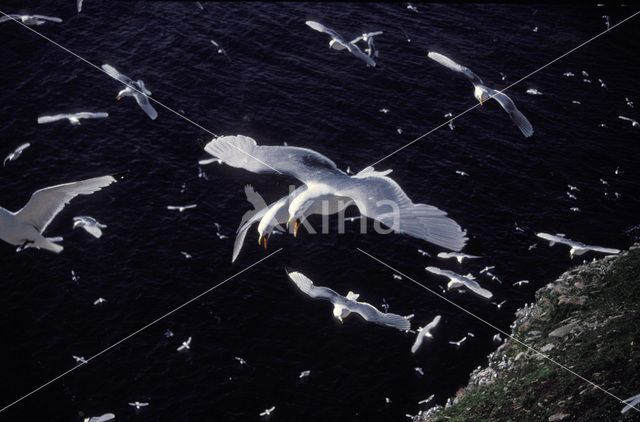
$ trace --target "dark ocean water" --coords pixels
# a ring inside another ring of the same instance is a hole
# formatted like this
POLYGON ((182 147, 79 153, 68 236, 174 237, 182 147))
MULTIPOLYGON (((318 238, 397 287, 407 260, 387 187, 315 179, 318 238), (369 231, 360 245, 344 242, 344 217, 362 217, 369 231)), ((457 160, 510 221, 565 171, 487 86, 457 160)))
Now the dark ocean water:
MULTIPOLYGON (((379 170, 393 168, 392 176, 413 200, 443 208, 471 237, 465 252, 485 257, 462 264, 421 256, 419 248, 437 254, 438 247, 402 235, 359 234, 357 222, 343 234, 273 236, 267 252, 257 246, 252 228, 237 263, 230 262, 234 233, 244 212, 251 209, 242 189, 250 183, 269 201, 282 197, 295 180, 274 175, 258 175, 223 165, 206 166, 208 180, 198 178, 197 160, 207 157, 198 142, 212 136, 157 105, 158 120, 149 120, 131 98, 114 101, 121 84, 12 21, 0 24, 0 156, 26 141, 33 145, 1 171, 0 204, 11 211, 21 208, 35 189, 129 169, 127 178, 90 197, 77 198, 61 212, 45 233, 65 236, 63 254, 31 250, 16 254, 13 245, 0 244, 0 398, 2 407, 74 366, 73 354, 88 358, 280 247, 283 251, 0 414, 0 421, 80 421, 82 414, 116 413, 118 420, 215 421, 258 420, 260 411, 276 405, 272 420, 402 420, 419 409, 417 402, 432 394, 443 405, 493 349, 493 329, 405 279, 394 280, 392 272, 356 250, 364 249, 433 289, 446 281, 423 271, 428 264, 473 274, 490 264, 504 284, 478 275, 479 282, 506 303, 501 311, 478 297, 449 292, 446 297, 506 331, 517 308, 533 300, 534 292, 572 265, 565 246, 549 247, 535 237, 535 232, 561 232, 581 242, 623 249, 638 239, 640 130, 617 118, 619 114, 640 120, 640 94, 637 83, 639 25, 631 20, 507 91, 535 128, 534 138, 525 139, 497 104, 491 102, 455 120, 455 130, 444 127, 376 166, 379 170), (330 304, 304 298, 285 276, 284 265, 344 294, 351 289, 378 307, 385 300, 393 313, 414 314, 413 327, 444 316, 434 338, 414 356, 409 352, 414 336, 348 318, 342 326, 332 318, 330 304), (109 111, 109 119, 86 121, 78 128, 62 122, 37 126, 38 115, 74 111, 109 111), (109 226, 100 240, 70 228, 74 215, 90 215, 109 226), (470 331, 476 334, 459 351, 447 343, 470 331), (194 203, 199 207, 180 213, 166 210, 166 205, 194 203), (180 355, 175 348, 190 335, 193 349, 180 355), (147 400, 151 405, 138 413, 126 403, 147 400), (568 183, 580 188, 575 201, 566 196, 568 183), (216 237, 214 222, 220 223, 227 240, 216 237), (532 282, 521 289, 511 284, 523 278, 532 282), (98 296, 109 300, 101 307, 91 305, 98 296), (312 375, 300 383, 299 372, 309 369, 312 375), (526 95, 527 88, 537 88, 543 96, 526 95), (233 357, 242 356, 250 365, 242 367, 233 357), (582 81, 581 70, 588 71, 591 84, 582 81), (637 110, 626 106, 625 96, 636 103, 637 110)), ((325 154, 343 168, 362 169, 445 121, 444 113, 457 114, 474 105, 471 84, 426 57, 426 50, 440 51, 470 68, 494 88, 503 88, 605 29, 603 14, 614 24, 635 12, 635 7, 552 5, 463 5, 417 4, 417 15, 400 3, 205 3, 209 13, 201 12, 194 3, 87 1, 79 15, 73 2, 43 1, 2 1, 0 10, 60 16, 65 22, 37 27, 43 34, 97 65, 108 63, 135 79, 143 79, 155 98, 217 134, 247 134, 262 144, 304 146, 325 154), (376 40, 378 67, 370 68, 354 56, 327 48, 328 37, 305 26, 306 19, 318 20, 350 39, 364 31, 384 30, 376 40), (225 49, 231 61, 216 53, 211 38, 225 49)))

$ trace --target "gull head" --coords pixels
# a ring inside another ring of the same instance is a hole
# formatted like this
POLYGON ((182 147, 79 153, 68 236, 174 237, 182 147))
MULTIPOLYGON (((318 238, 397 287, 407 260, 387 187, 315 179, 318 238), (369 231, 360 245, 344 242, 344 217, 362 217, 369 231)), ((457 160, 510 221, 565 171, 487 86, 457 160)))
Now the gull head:
POLYGON ((117 95, 116 99, 119 100, 123 97, 131 94, 129 93, 132 91, 130 87, 127 87, 119 92, 117 95))
POLYGON ((73 125, 79 125, 81 124, 79 119, 78 118, 74 116, 70 116, 69 119, 70 123, 73 125))
POLYGON ((307 210, 312 206, 316 199, 316 198, 311 195, 309 188, 295 198, 290 204, 288 209, 289 217, 287 224, 287 229, 293 220, 294 224, 294 236, 297 236, 297 232, 301 221, 305 218, 307 210))
POLYGON ((343 319, 347 317, 350 313, 350 311, 344 307, 340 305, 335 304, 334 306, 333 313, 334 317, 340 321, 342 323, 343 323, 343 319))
POLYGON ((276 221, 275 215, 280 208, 276 206, 272 206, 265 214, 260 221, 258 226, 258 230, 259 236, 258 240, 259 246, 264 240, 264 248, 267 249, 267 241, 274 228, 277 224, 277 219, 276 221))
POLYGON ((484 88, 479 85, 475 85, 474 94, 474 96, 479 102, 481 106, 485 100, 486 102, 489 98, 490 100, 490 95, 488 93, 484 88))

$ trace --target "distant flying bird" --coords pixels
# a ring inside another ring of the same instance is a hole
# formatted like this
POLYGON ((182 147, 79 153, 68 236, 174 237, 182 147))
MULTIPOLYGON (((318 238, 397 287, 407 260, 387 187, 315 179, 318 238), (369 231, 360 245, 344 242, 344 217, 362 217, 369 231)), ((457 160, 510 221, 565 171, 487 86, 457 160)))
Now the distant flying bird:
POLYGON ((407 3, 406 9, 411 10, 417 13, 418 13, 418 9, 413 5, 411 3, 407 3))
POLYGON ((449 341, 449 344, 456 345, 458 347, 459 347, 467 340, 467 336, 464 336, 463 338, 457 341, 449 341))
POLYGON ((181 351, 190 349, 190 345, 192 340, 192 337, 189 337, 187 340, 182 343, 182 345, 177 348, 177 351, 181 351))
POLYGON ((73 359, 78 363, 85 364, 89 362, 84 358, 84 357, 72 355, 73 359))
POLYGON ((439 323, 441 319, 441 315, 437 315, 431 322, 423 327, 418 328, 418 333, 415 342, 411 348, 411 352, 415 354, 421 345, 425 336, 431 338, 433 337, 430 331, 434 329, 439 323))
POLYGON ((231 62, 231 60, 226 53, 226 51, 215 41, 214 40, 210 40, 210 41, 217 49, 217 53, 220 54, 224 55, 227 59, 228 60, 231 62))
POLYGON ((27 142, 22 144, 16 148, 13 152, 9 153, 5 158, 3 162, 3 167, 6 166, 7 161, 13 161, 19 158, 22 154, 24 150, 28 148, 31 144, 27 142))
POLYGON ((74 230, 79 227, 85 230, 96 238, 100 238, 102 235, 102 229, 108 226, 100 223, 92 217, 86 216, 78 216, 73 218, 74 223, 73 228, 74 230))
POLYGON ((11 14, 4 16, 0 17, 0 23, 11 20, 15 19, 20 21, 26 25, 32 26, 37 25, 41 25, 48 21, 59 23, 63 20, 57 17, 52 17, 41 15, 23 15, 11 14))
POLYGON ((55 217, 76 195, 89 195, 116 181, 113 176, 103 176, 44 188, 34 192, 26 205, 15 213, 0 207, 0 239, 11 244, 20 246, 19 250, 30 247, 40 249, 46 249, 59 254, 64 247, 54 242, 61 242, 64 238, 60 237, 46 238, 42 234, 55 217))
POLYGON ((247 363, 246 360, 240 357, 238 357, 236 356, 235 358, 239 363, 241 366, 245 365, 246 367, 247 363))
POLYGON ((100 297, 94 301, 93 304, 95 306, 100 304, 108 302, 107 301, 107 300, 101 297, 100 297))
POLYGON ((446 259, 455 258, 460 264, 465 259, 474 259, 483 258, 479 256, 468 255, 463 253, 451 252, 441 252, 437 254, 438 259, 439 258, 446 259))
POLYGON ((425 268, 429 272, 447 277, 451 280, 447 285, 448 289, 463 287, 464 286, 476 294, 488 299, 494 295, 489 291, 481 287, 473 278, 472 274, 467 274, 467 276, 463 276, 452 271, 447 270, 443 270, 439 268, 430 266, 425 268))
POLYGON ((636 120, 620 115, 618 117, 623 120, 630 121, 632 126, 635 127, 640 127, 640 124, 636 120))
POLYGON ((634 406, 637 406, 640 402, 640 394, 638 394, 621 401, 627 405, 621 410, 621 413, 625 413, 632 408, 635 408, 635 410, 639 410, 634 406))
POLYGON ((534 130, 531 124, 521 112, 517 108, 511 99, 505 94, 488 87, 484 85, 481 79, 465 66, 460 65, 449 58, 437 52, 429 52, 428 57, 453 71, 464 74, 470 80, 474 87, 474 97, 482 104, 491 98, 495 99, 503 108, 508 114, 512 120, 519 128, 525 137, 529 137, 533 135, 534 130))
POLYGON ((345 49, 355 56, 365 61, 370 66, 375 67, 376 63, 370 56, 361 51, 359 47, 354 42, 348 42, 339 34, 334 30, 314 21, 309 20, 304 23, 314 30, 328 34, 331 38, 329 45, 330 48, 337 50, 343 50, 345 49))
POLYGON ((80 125, 80 119, 101 118, 105 118, 110 115, 106 112, 99 112, 95 113, 89 112, 78 112, 80 113, 50 115, 40 116, 37 120, 38 124, 43 124, 65 119, 69 120, 72 125, 80 125))
POLYGON ((410 321, 402 316, 391 313, 383 313, 370 304, 356 301, 359 295, 352 292, 348 292, 347 297, 340 295, 330 288, 319 286, 315 286, 311 280, 301 273, 297 272, 288 272, 287 274, 290 278, 302 292, 315 299, 321 299, 330 301, 334 305, 333 316, 341 321, 353 312, 358 314, 367 321, 380 325, 392 327, 400 330, 405 331, 410 329, 410 321))
POLYGON ((553 235, 546 233, 537 233, 536 235, 541 238, 549 241, 549 246, 554 246, 556 243, 565 244, 571 247, 570 252, 570 258, 573 259, 574 254, 578 256, 590 251, 599 252, 607 254, 617 254, 621 252, 619 249, 601 247, 599 246, 592 246, 557 235, 553 235))
POLYGON ((299 376, 299 379, 301 379, 309 376, 311 371, 309 370, 305 370, 301 372, 299 376))
POLYGON ((177 206, 173 205, 169 205, 166 207, 168 211, 169 210, 176 210, 180 212, 180 213, 187 209, 191 209, 197 207, 197 204, 189 204, 191 205, 177 206))
POLYGON ((129 402, 128 404, 133 407, 136 407, 136 409, 140 409, 141 407, 145 407, 149 405, 149 403, 147 402, 140 402, 136 401, 134 402, 129 402))
POLYGON ((115 415, 112 413, 106 413, 102 415, 94 417, 86 417, 83 422, 107 422, 112 420, 115 419, 115 415))
POLYGON ((365 51, 370 57, 373 56, 378 57, 378 52, 375 48, 374 41, 374 37, 383 34, 383 31, 376 31, 374 32, 364 33, 360 36, 357 37, 350 42, 354 44, 360 41, 363 41, 367 43, 367 47, 365 51))
POLYGON ((153 94, 148 90, 147 90, 142 80, 133 81, 132 79, 116 70, 113 66, 104 63, 101 68, 112 77, 125 84, 127 87, 119 92, 116 99, 119 100, 123 97, 128 96, 133 96, 138 104, 152 120, 156 120, 158 113, 150 104, 148 96, 153 94))
POLYGON ((520 287, 524 285, 529 283, 529 280, 521 280, 512 284, 514 285, 512 286, 516 286, 520 287))
POLYGON ((265 410, 258 415, 260 416, 266 416, 271 415, 271 414, 275 409, 276 407, 274 406, 270 408, 265 410))

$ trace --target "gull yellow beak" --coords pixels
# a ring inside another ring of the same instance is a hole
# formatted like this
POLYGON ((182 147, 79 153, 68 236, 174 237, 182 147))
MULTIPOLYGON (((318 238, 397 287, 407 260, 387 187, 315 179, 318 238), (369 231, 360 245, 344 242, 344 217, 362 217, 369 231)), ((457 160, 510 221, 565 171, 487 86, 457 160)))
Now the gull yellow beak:
POLYGON ((267 237, 264 237, 263 241, 265 250, 267 249, 267 237))
POLYGON ((119 100, 123 97, 120 96, 117 96, 116 99, 119 100))
POLYGON ((341 323, 343 323, 343 321, 342 317, 338 317, 338 318, 341 323))
POLYGON ((291 221, 293 220, 293 217, 289 218, 286 224, 286 228, 288 229, 291 221))
POLYGON ((296 219, 294 225, 294 237, 297 237, 297 233, 299 226, 299 220, 296 219))
POLYGON ((479 100, 481 107, 483 105, 483 101, 481 97, 480 96, 479 100))
POLYGON ((261 245, 262 241, 262 235, 259 235, 258 242, 259 245, 261 245))

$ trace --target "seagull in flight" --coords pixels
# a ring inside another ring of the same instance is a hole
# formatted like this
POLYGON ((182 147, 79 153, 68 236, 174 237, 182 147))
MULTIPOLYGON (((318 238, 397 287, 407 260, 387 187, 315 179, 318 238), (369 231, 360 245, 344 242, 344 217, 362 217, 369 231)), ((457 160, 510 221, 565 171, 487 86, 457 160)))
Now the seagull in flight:
POLYGON ((96 238, 100 238, 102 235, 102 229, 108 226, 100 223, 92 217, 86 216, 78 216, 73 218, 74 223, 73 226, 74 230, 79 227, 85 230, 96 238))
POLYGON ((168 211, 169 210, 176 210, 180 212, 180 213, 187 209, 192 209, 198 206, 196 205, 198 204, 191 204, 189 205, 179 206, 173 205, 169 205, 166 207, 168 211))
POLYGON ((55 242, 62 242, 62 237, 45 238, 42 234, 58 213, 74 198, 78 195, 89 195, 116 181, 115 177, 108 175, 44 188, 34 192, 26 205, 17 212, 12 212, 0 207, 0 238, 8 243, 19 246, 18 251, 28 247, 47 250, 57 253, 62 251, 64 247, 55 242))
POLYGON ((141 407, 145 407, 149 405, 149 403, 147 402, 142 402, 136 401, 134 402, 129 402, 128 404, 131 406, 137 408, 135 409, 140 409, 141 407))
POLYGON ((474 87, 474 97, 479 101, 481 105, 486 101, 492 98, 496 100, 508 114, 512 120, 521 131, 525 137, 529 137, 533 135, 534 130, 531 124, 521 112, 517 108, 511 99, 505 94, 488 87, 484 85, 481 79, 465 66, 460 65, 449 58, 437 52, 429 52, 428 57, 453 71, 464 74, 470 80, 474 87))
POLYGON ((192 337, 189 337, 187 340, 182 343, 182 345, 177 348, 178 353, 179 352, 181 351, 190 349, 190 345, 192 340, 192 337))
POLYGON ((573 259, 574 255, 578 256, 590 251, 599 252, 607 254, 617 254, 621 252, 619 249, 601 247, 599 246, 592 246, 557 235, 553 235, 546 233, 537 233, 536 235, 541 238, 549 241, 549 246, 553 246, 557 243, 561 244, 565 244, 571 247, 570 252, 570 258, 573 259))
POLYGON ((20 145, 12 152, 8 154, 5 158, 3 162, 3 167, 6 166, 7 161, 13 161, 19 158, 22 154, 24 150, 28 148, 31 144, 27 142, 20 145))
POLYGON ((467 340, 467 336, 464 336, 463 338, 457 341, 449 341, 449 344, 456 345, 458 347, 459 347, 467 340))
POLYGON ((446 259, 455 258, 460 264, 465 259, 474 259, 483 258, 479 256, 468 255, 463 253, 451 252, 441 252, 437 254, 438 259, 439 258, 446 259))
POLYGON ((632 126, 635 127, 640 127, 640 123, 637 123, 639 122, 635 120, 621 115, 619 115, 618 118, 626 121, 630 121, 632 126))
POLYGON ((274 411, 276 407, 275 406, 271 406, 273 407, 266 409, 258 415, 261 416, 269 416, 274 411))
POLYGON ((156 119, 158 114, 157 112, 150 103, 148 96, 153 94, 148 90, 147 90, 142 80, 133 81, 132 79, 116 70, 113 66, 104 63, 101 68, 110 76, 125 84, 127 87, 119 92, 116 99, 119 100, 123 97, 128 96, 133 96, 138 104, 152 120, 156 119))
POLYGON ((441 319, 441 315, 437 315, 431 322, 423 327, 418 328, 418 333, 415 341, 411 349, 411 353, 415 354, 421 345, 425 336, 429 338, 433 338, 431 332, 439 323, 441 319))
POLYGON ((494 295, 489 291, 483 288, 475 281, 474 277, 470 274, 463 276, 452 271, 439 269, 439 268, 430 266, 425 268, 429 272, 447 277, 451 280, 447 285, 448 289, 463 287, 467 288, 476 294, 487 299, 491 298, 494 295))
POLYGON ((73 355, 72 357, 77 363, 84 364, 88 363, 88 362, 84 357, 78 356, 73 355))
POLYGON ((105 118, 110 115, 106 112, 78 112, 80 113, 66 114, 61 114, 40 116, 37 120, 38 124, 44 124, 60 120, 67 119, 73 125, 80 125, 80 119, 101 118, 105 118))
POLYGON ((350 53, 366 62, 368 66, 375 67, 376 64, 373 58, 361 51, 354 41, 362 38, 362 36, 350 42, 348 42, 339 34, 334 30, 314 21, 309 20, 304 23, 314 30, 328 34, 332 39, 329 43, 329 47, 336 50, 348 50, 350 53))
POLYGON ((292 176, 304 183, 299 194, 289 203, 287 226, 293 221, 298 222, 304 219, 308 212, 320 201, 352 200, 363 215, 376 220, 398 233, 403 233, 435 244, 450 250, 459 251, 465 246, 467 239, 466 234, 455 221, 446 216, 446 212, 428 204, 414 204, 395 181, 387 176, 390 171, 380 172, 368 167, 356 175, 350 176, 338 168, 334 162, 325 156, 311 149, 288 146, 258 146, 254 139, 242 135, 218 137, 209 142, 204 148, 207 153, 233 167, 240 167, 255 173, 271 173, 275 172, 292 176))
POLYGON ((327 300, 334 304, 333 314, 341 323, 349 314, 354 313, 358 314, 365 320, 376 324, 395 328, 402 331, 406 331, 410 329, 410 321, 402 316, 391 313, 383 313, 368 303, 357 301, 359 295, 352 292, 348 292, 347 297, 340 295, 330 288, 319 286, 315 286, 311 280, 301 273, 297 272, 287 272, 289 277, 301 291, 312 298, 317 299, 327 300))
POLYGON ((25 15, 12 14, 0 17, 0 23, 11 20, 15 19, 20 21, 26 25, 31 26, 37 25, 41 25, 49 21, 58 23, 62 23, 62 19, 57 17, 52 17, 41 15, 25 15))

